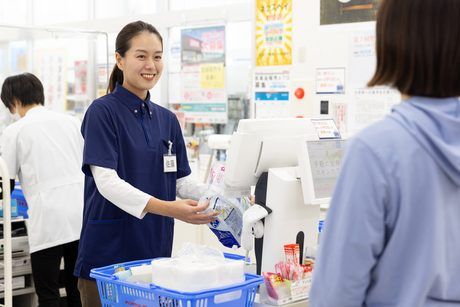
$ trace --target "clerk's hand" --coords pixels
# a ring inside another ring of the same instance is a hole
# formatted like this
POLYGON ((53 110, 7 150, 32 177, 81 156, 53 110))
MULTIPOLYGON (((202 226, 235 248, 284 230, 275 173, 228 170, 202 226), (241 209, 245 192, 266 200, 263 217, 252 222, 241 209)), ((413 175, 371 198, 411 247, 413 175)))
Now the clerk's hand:
POLYGON ((212 222, 217 218, 218 212, 213 211, 205 213, 204 211, 209 207, 209 201, 200 204, 196 201, 188 199, 183 200, 178 200, 170 202, 172 212, 171 216, 182 221, 193 224, 206 224, 212 222))

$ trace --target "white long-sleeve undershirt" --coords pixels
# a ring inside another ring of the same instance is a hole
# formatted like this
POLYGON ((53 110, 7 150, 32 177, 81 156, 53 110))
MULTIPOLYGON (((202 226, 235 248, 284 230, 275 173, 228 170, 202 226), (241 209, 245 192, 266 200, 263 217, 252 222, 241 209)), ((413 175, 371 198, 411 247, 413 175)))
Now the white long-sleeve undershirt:
MULTIPOLYGON (((107 168, 91 165, 90 168, 92 174, 97 188, 101 195, 119 208, 136 217, 142 219, 146 214, 146 207, 148 202, 152 196, 136 188, 120 178, 114 169, 107 168)), ((190 175, 176 180, 176 193, 178 197, 185 199, 187 198, 197 200, 207 191, 207 185, 196 182, 190 175)))

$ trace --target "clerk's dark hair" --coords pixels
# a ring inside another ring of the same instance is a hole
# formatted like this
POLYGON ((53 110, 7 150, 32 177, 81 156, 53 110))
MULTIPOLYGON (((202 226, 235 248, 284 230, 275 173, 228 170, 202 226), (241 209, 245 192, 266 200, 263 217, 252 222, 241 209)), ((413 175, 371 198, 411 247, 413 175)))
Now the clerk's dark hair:
POLYGON ((410 96, 445 97, 455 97, 460 96, 460 0, 383 0, 377 15, 376 32, 376 42, 377 64, 376 72, 368 84, 369 86, 382 85, 389 85, 395 87, 402 93, 410 96))
MULTIPOLYGON (((124 26, 117 36, 115 46, 115 50, 120 56, 124 57, 126 52, 130 49, 131 45, 131 40, 142 32, 146 32, 154 34, 158 37, 163 46, 163 41, 161 35, 157 29, 152 25, 148 23, 141 21, 137 21, 128 24, 124 26)), ((118 67, 116 63, 109 78, 109 85, 108 83, 107 93, 113 92, 117 83, 122 84, 123 82, 123 73, 118 67)))
POLYGON ((14 100, 18 100, 24 106, 36 104, 44 105, 44 89, 42 84, 40 80, 34 75, 30 73, 22 73, 24 74, 14 75, 6 78, 2 86, 0 97, 4 105, 11 111, 15 105, 14 100))

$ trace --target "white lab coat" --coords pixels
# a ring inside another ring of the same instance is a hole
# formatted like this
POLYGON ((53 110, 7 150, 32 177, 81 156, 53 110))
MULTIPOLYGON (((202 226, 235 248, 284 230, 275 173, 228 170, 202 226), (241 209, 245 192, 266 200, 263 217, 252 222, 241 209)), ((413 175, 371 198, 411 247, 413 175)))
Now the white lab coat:
POLYGON ((29 243, 31 253, 44 249, 71 242, 79 239, 82 222, 83 206, 83 188, 84 176, 81 170, 82 161, 83 141, 80 131, 80 124, 78 120, 70 116, 50 111, 39 105, 29 110, 23 118, 7 127, 4 131, 1 140, 1 155, 8 167, 11 178, 18 175, 28 206, 29 219, 25 222, 28 229, 29 243))

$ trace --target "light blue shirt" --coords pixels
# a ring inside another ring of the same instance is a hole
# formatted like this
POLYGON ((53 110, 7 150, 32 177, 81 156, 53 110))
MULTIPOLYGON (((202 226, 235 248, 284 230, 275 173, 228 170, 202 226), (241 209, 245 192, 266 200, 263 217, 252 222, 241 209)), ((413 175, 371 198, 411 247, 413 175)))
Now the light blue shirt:
POLYGON ((439 99, 414 97, 396 106, 386 118, 364 130, 349 142, 326 221, 310 294, 310 307, 409 307, 460 306, 460 103, 457 98, 439 99))

